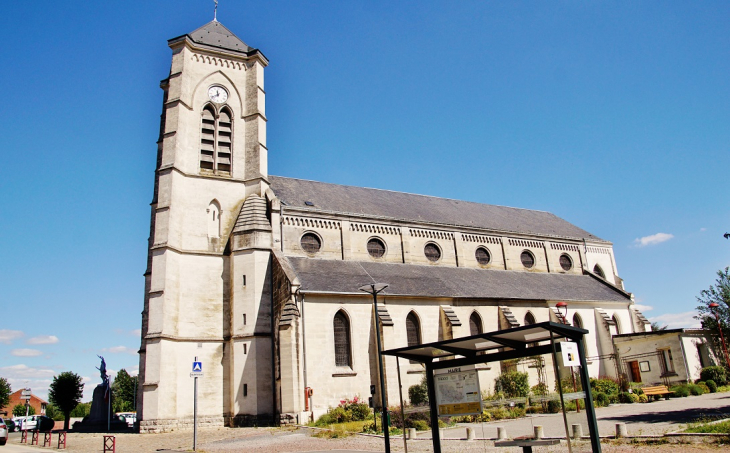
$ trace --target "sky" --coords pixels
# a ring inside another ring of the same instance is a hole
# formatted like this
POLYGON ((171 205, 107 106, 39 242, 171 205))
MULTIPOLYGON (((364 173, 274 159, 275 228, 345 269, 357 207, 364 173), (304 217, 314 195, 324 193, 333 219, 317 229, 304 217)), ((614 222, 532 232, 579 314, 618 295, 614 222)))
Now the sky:
MULTIPOLYGON (((619 1, 490 2, 486 1, 220 1, 218 20, 270 60, 265 78, 269 174, 549 211, 613 243, 619 274, 649 319, 673 327, 698 326, 693 313, 699 292, 713 284, 717 271, 730 265, 730 242, 722 237, 730 228, 728 167, 730 163, 730 2, 619 1)), ((104 355, 109 370, 136 373, 155 160, 162 96, 158 83, 168 75, 171 55, 166 40, 192 31, 213 19, 213 0, 127 1, 122 2, 54 1, 2 2, 0 13, 3 106, 0 110, 0 314, 0 373, 16 389, 27 386, 44 399, 53 375, 70 370, 84 377, 86 401, 99 381, 97 355, 104 355)))

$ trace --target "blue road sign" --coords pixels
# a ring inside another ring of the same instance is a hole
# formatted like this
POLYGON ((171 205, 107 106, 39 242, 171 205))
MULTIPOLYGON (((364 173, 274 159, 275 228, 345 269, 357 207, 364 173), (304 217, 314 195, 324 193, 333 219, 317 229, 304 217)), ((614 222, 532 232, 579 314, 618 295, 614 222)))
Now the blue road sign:
POLYGON ((192 371, 195 372, 202 372, 202 362, 198 362, 194 361, 193 364, 192 371))

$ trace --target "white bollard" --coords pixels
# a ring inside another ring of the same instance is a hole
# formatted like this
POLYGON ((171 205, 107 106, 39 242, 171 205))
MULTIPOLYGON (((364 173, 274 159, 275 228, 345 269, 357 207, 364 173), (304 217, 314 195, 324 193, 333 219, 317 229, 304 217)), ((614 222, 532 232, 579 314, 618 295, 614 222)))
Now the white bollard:
POLYGON ((474 433, 473 428, 467 427, 466 430, 466 440, 469 441, 473 441, 475 437, 474 438, 474 433))
POLYGON ((441 440, 444 440, 445 438, 445 430, 444 428, 440 428, 439 431, 439 436, 441 440))
POLYGON ((535 425, 534 428, 534 437, 537 439, 543 439, 544 435, 544 433, 543 426, 539 425, 535 425))
POLYGON ((629 436, 628 435, 627 428, 625 423, 616 423, 615 427, 616 429, 616 438, 620 438, 629 436))
POLYGON ((417 433, 415 428, 408 428, 408 439, 414 439, 417 437, 417 433))
POLYGON ((503 440, 507 439, 507 435, 506 428, 502 427, 497 427, 497 436, 498 440, 503 440))
POLYGON ((581 424, 572 424, 573 439, 579 440, 583 437, 583 433, 582 426, 581 424))

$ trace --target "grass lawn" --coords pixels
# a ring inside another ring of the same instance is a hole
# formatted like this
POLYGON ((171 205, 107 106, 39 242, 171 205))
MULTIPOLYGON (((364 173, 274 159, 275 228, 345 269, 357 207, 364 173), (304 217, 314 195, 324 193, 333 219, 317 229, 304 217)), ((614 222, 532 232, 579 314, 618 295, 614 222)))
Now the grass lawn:
POLYGON ((689 433, 711 433, 730 434, 730 420, 726 420, 718 423, 705 422, 701 422, 690 424, 687 429, 684 430, 684 432, 689 433))

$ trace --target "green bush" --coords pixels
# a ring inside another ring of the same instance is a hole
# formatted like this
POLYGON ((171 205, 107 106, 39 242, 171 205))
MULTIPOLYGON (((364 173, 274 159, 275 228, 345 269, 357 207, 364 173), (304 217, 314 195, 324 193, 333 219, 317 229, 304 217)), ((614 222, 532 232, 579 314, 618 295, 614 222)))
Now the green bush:
POLYGON ((607 394, 605 395, 617 394, 619 391, 619 385, 617 381, 612 378, 608 377, 605 377, 597 379, 590 379, 590 383, 591 387, 594 392, 599 392, 607 394))
POLYGON ((430 429, 428 423, 422 420, 414 420, 411 427, 416 429, 418 431, 426 431, 430 429))
POLYGON ((643 394, 638 395, 639 400, 637 400, 641 403, 647 403, 649 399, 648 396, 642 393, 643 394))
POLYGON ((702 386, 695 384, 688 384, 687 386, 689 390, 691 395, 696 396, 702 395, 702 394, 706 393, 702 386))
POLYGON ((596 392, 594 396, 594 401, 596 406, 600 407, 604 407, 609 405, 610 403, 608 395, 602 392, 596 392))
POLYGON ((511 371, 502 374, 495 379, 495 389, 499 389, 502 393, 503 391, 507 397, 511 398, 528 396, 530 389, 527 373, 516 371, 511 371))
POLYGON ((725 368, 721 366, 712 366, 703 368, 700 373, 700 379, 703 381, 713 380, 716 384, 721 386, 727 384, 727 376, 725 368))
POLYGON ((690 391, 687 385, 677 385, 679 386, 674 386, 669 389, 672 393, 674 397, 687 397, 690 395, 690 391))
POLYGON ((548 386, 544 383, 541 382, 531 388, 531 393, 534 395, 543 396, 541 395, 546 395, 549 393, 548 390, 548 386))
POLYGON ((701 394, 711 393, 709 387, 703 382, 700 383, 695 385, 702 389, 702 393, 701 394))
POLYGON ((710 379, 711 380, 706 381, 705 383, 710 393, 716 393, 717 391, 718 386, 715 381, 710 379))
POLYGON ((428 404, 428 393, 426 377, 424 376, 422 379, 420 384, 409 387, 408 392, 410 403, 412 405, 416 405, 428 404))
POLYGON ((550 400, 547 405, 547 409, 548 413, 556 413, 560 412, 561 409, 560 402, 555 400, 550 400))
POLYGON ((621 392, 618 394, 618 398, 620 403, 629 404, 637 403, 639 400, 639 396, 635 394, 626 392, 621 392))

